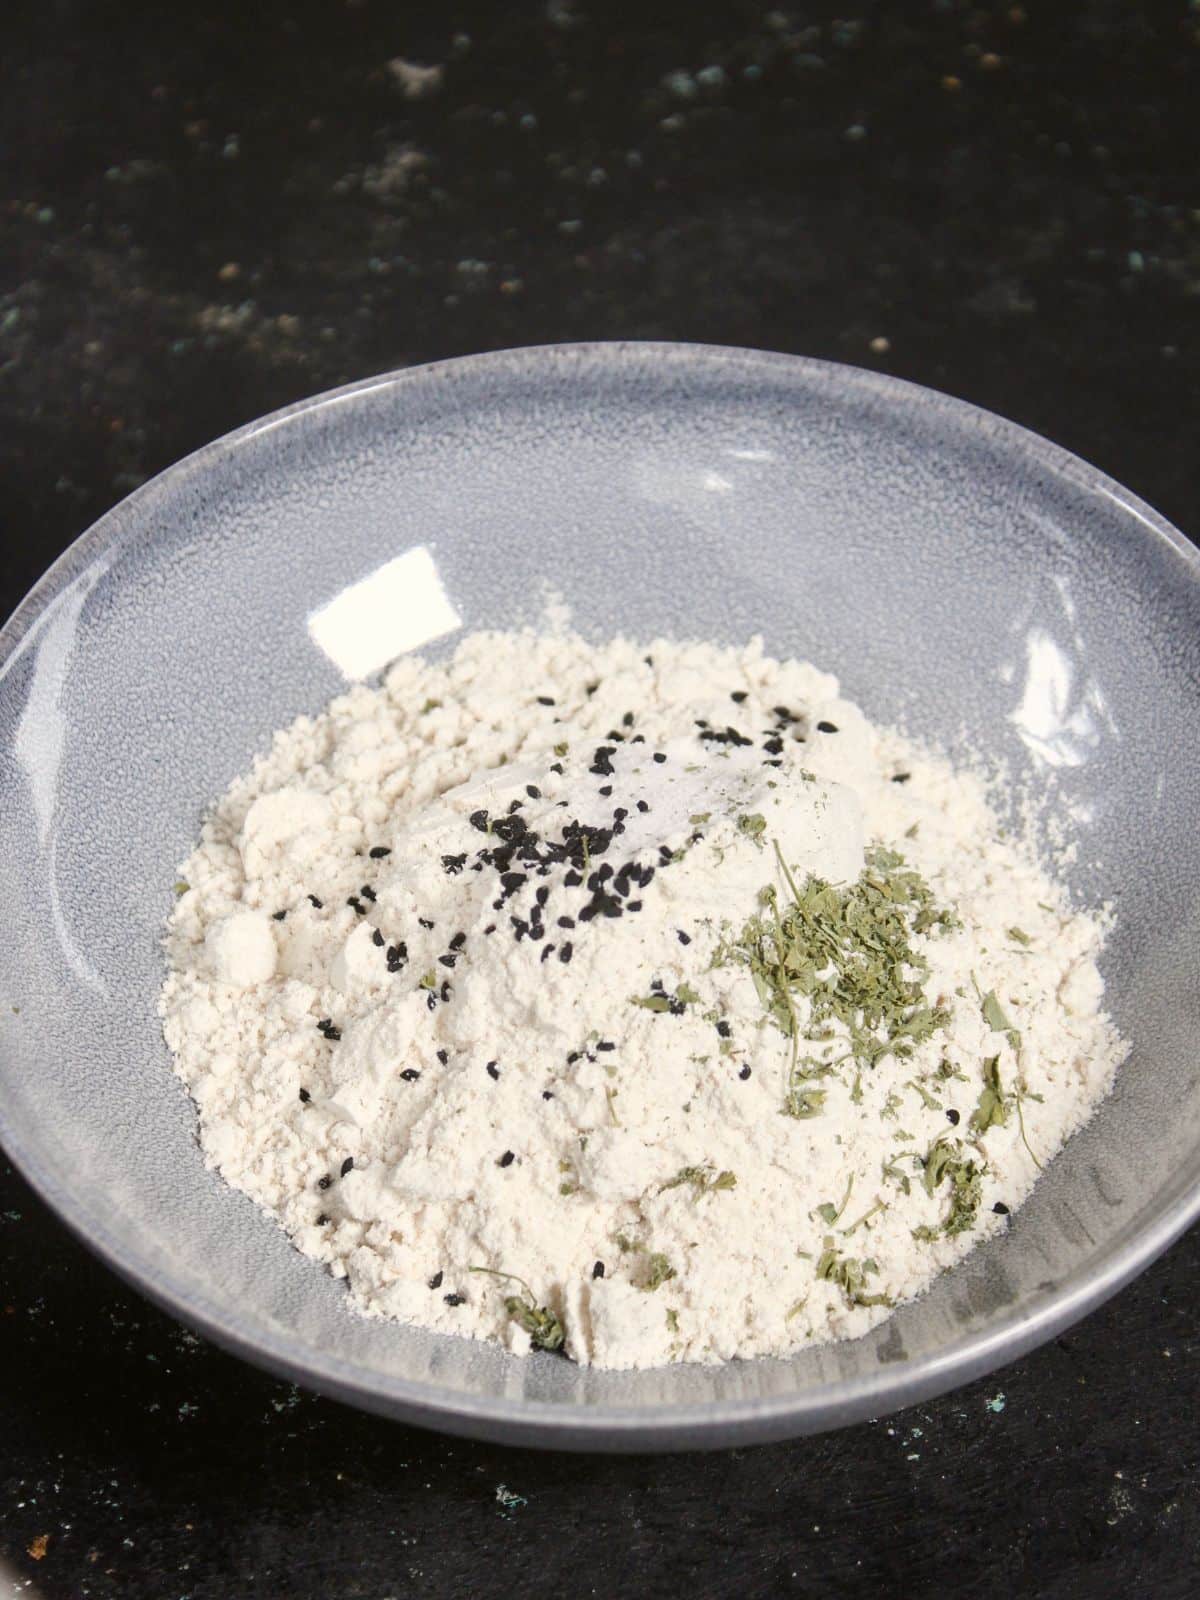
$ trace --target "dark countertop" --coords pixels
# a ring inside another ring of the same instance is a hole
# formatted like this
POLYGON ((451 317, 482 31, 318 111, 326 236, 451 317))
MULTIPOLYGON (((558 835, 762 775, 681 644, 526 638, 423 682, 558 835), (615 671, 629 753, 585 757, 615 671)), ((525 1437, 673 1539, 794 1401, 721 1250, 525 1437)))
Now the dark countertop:
MULTIPOLYGON (((490 347, 584 338, 674 338, 766 346, 870 365, 970 398, 1050 435, 1127 483, 1195 537, 1200 476, 1200 198, 1196 161, 1200 5, 1168 3, 858 5, 658 4, 634 27, 594 0, 505 7, 296 0, 183 7, 61 0, 7 14, 0 164, 8 197, 0 230, 0 611, 7 612, 54 555, 127 490, 210 438, 286 401, 383 369, 490 347), (442 66, 441 81, 411 97, 395 58, 442 66)), ((358 1414, 273 1381, 196 1339, 127 1291, 69 1238, 0 1159, 0 1557, 16 1595, 119 1597, 613 1595, 1193 1596, 1200 1587, 1200 1233, 1194 1232, 1105 1309, 1024 1361, 936 1403, 823 1438, 707 1456, 586 1460, 453 1442, 358 1414)))

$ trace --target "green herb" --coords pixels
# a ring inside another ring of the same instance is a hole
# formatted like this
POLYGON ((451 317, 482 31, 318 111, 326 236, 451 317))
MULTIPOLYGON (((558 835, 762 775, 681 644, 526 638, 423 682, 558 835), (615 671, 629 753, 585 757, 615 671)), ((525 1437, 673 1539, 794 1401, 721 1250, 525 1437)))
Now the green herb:
POLYGON ((983 1064, 984 1086, 980 1094, 977 1106, 969 1121, 970 1128, 977 1133, 984 1134, 990 1127, 1007 1125, 1009 1102, 1002 1086, 999 1068, 999 1055, 988 1058, 983 1064))
POLYGON ((861 1069, 857 1069, 855 1075, 852 1087, 850 1093, 850 1099, 853 1104, 861 1104, 863 1099, 862 1088, 862 1078, 861 1069))
POLYGON ((919 828, 919 823, 915 822, 905 831, 905 837, 912 839, 916 839, 919 828))
POLYGON ((700 1004, 701 997, 693 987, 685 982, 678 985, 676 992, 676 999, 683 1004, 700 1004))
POLYGON ((866 1279, 870 1273, 878 1271, 877 1264, 870 1260, 861 1260, 842 1256, 835 1246, 832 1237, 827 1237, 816 1267, 817 1278, 837 1283, 851 1304, 857 1306, 892 1305, 893 1301, 885 1294, 867 1294, 866 1279))
POLYGON ((981 1010, 983 1018, 991 1030, 1019 1037, 1018 1031, 1010 1023, 997 998, 995 991, 991 990, 981 999, 981 1010))
POLYGON ((1006 931, 1009 938, 1025 946, 1029 946, 1032 942, 1031 937, 1018 926, 1012 926, 1006 931))
POLYGON ((914 1152, 899 1152, 896 1156, 882 1165, 883 1176, 892 1180, 897 1183, 904 1195, 908 1196, 911 1192, 911 1184, 909 1176, 900 1169, 898 1162, 906 1155, 912 1155, 914 1152))
POLYGON ((568 744, 565 740, 553 745, 553 752, 556 757, 561 758, 565 757, 568 752, 568 744))
POLYGON ((670 1000, 667 995, 660 993, 653 993, 647 996, 640 996, 630 997, 630 1003, 634 1005, 653 1012, 660 1013, 670 1011, 670 1000))
POLYGON ((864 869, 855 885, 841 890, 812 875, 799 887, 776 842, 774 851, 792 902, 783 910, 773 885, 760 892, 761 911, 746 922, 739 935, 718 950, 715 965, 734 962, 748 967, 766 1015, 792 1041, 792 1061, 784 1107, 789 1115, 812 1116, 819 1112, 826 1092, 809 1086, 823 1064, 799 1060, 800 1029, 795 998, 807 1001, 808 1023, 803 1037, 810 1041, 831 1023, 839 1023, 848 1035, 851 1056, 859 1068, 871 1068, 888 1053, 904 1060, 950 1020, 948 1009, 927 1004, 923 986, 929 971, 927 960, 912 947, 912 936, 959 925, 949 911, 937 908, 927 884, 897 853, 877 847, 868 852, 864 869))
POLYGON ((848 1236, 862 1226, 878 1213, 887 1209, 887 1203, 881 1200, 875 1203, 870 1209, 857 1219, 857 1221, 845 1228, 840 1230, 843 1236, 848 1236))
POLYGON ((174 887, 174 892, 177 896, 181 896, 187 893, 190 889, 190 884, 186 881, 181 879, 175 882, 174 887))
POLYGON ((676 1277, 676 1272, 665 1255, 661 1253, 652 1253, 648 1256, 644 1281, 638 1286, 645 1292, 654 1292, 664 1283, 676 1277))
POLYGON ((693 813, 689 818, 689 823, 693 825, 701 825, 706 823, 710 820, 711 812, 693 813))
POLYGON ((435 990, 438 986, 437 974, 431 970, 423 975, 419 981, 419 987, 428 990, 435 990))
POLYGON ((568 1197, 578 1192, 580 1187, 578 1183, 571 1181, 565 1181, 559 1184, 559 1193, 561 1196, 568 1197))
POLYGON ((613 1126, 620 1127, 621 1125, 616 1113, 614 1101, 618 1091, 614 1088, 610 1086, 605 1086, 605 1094, 607 1103, 613 1126))
POLYGON ((844 1212, 852 1192, 854 1180, 853 1173, 848 1178, 847 1185, 840 1204, 836 1206, 831 1202, 822 1203, 816 1207, 817 1214, 831 1227, 844 1212))
POLYGON ((924 1187, 931 1197, 944 1181, 948 1181, 951 1190, 950 1209, 941 1226, 942 1234, 953 1236, 965 1231, 975 1224, 982 1195, 982 1178, 985 1170, 972 1158, 962 1158, 960 1143, 942 1137, 931 1146, 925 1157, 924 1187))
POLYGON ((806 1296, 801 1299, 794 1302, 785 1314, 785 1322, 789 1321, 803 1309, 807 1302, 808 1296, 806 1296))
POLYGON ((426 699, 426 701, 421 709, 421 715, 424 715, 435 709, 439 708, 442 704, 441 699, 426 699))
POLYGON ((546 1306, 539 1306, 529 1285, 516 1275, 482 1267, 470 1267, 471 1272, 493 1276, 498 1279, 516 1282, 522 1287, 522 1295, 505 1297, 504 1306, 508 1316, 529 1334, 533 1348, 551 1352, 558 1351, 564 1343, 565 1331, 561 1319, 546 1306))
POLYGON ((762 838, 766 828, 765 818, 760 814, 741 814, 737 820, 737 827, 739 832, 753 840, 761 846, 762 838))
POLYGON ((896 1119, 901 1103, 901 1098, 895 1091, 890 1091, 880 1113, 881 1118, 891 1120, 896 1119))
POLYGON ((615 1236, 615 1241, 619 1249, 622 1254, 629 1253, 636 1251, 638 1246, 622 1232, 615 1236))
MULTIPOLYGON (((981 998, 981 1009, 984 1020, 992 1030, 1005 1033, 1011 1047, 1018 1058, 1018 1073, 1014 1097, 1021 1140, 1037 1168, 1042 1171, 1043 1164, 1034 1151, 1028 1140, 1023 1117, 1023 1098, 1039 1098, 1028 1094, 1020 1066, 1022 1039, 1021 1033, 1008 1019, 999 1003, 994 990, 981 998)), ((985 1083, 987 1066, 985 1062, 985 1083)))
POLYGON ((943 1058, 937 1069, 938 1078, 945 1080, 956 1079, 963 1082, 968 1082, 966 1075, 955 1067, 949 1060, 943 1058))
POLYGON ((672 1308, 668 1308, 666 1312, 666 1323, 669 1330, 673 1332, 678 1332, 678 1314, 676 1310, 672 1308))
POLYGON ((937 1110, 943 1109, 942 1104, 926 1091, 917 1080, 909 1080, 906 1085, 914 1090, 920 1097, 926 1109, 937 1110))
POLYGON ((726 1191, 735 1188, 737 1184, 736 1174, 729 1170, 716 1171, 710 1162, 699 1165, 687 1166, 682 1168, 669 1180, 660 1187, 660 1193, 689 1183, 697 1196, 710 1189, 714 1191, 726 1191))

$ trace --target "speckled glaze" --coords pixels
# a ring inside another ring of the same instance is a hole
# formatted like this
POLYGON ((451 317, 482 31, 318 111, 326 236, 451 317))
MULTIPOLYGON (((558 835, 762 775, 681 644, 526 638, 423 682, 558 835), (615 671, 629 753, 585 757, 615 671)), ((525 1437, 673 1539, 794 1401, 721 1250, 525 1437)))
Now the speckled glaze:
POLYGON ((0 879, 7 933, 0 945, 0 1138, 36 1190, 117 1270, 182 1318, 242 1355, 348 1401, 450 1431, 574 1449, 671 1448, 773 1438, 835 1426, 924 1398, 1012 1359, 1088 1311, 1154 1258, 1200 1210, 1200 1080, 1194 1047, 1200 926, 1200 833, 1194 822, 1194 751, 1200 747, 1200 557, 1157 514, 1079 460, 989 413, 883 376, 795 358, 701 346, 603 345, 513 351, 419 368, 318 397, 227 436, 146 485, 95 526, 51 569, 0 635, 0 879), (801 654, 835 670, 870 715, 1007 764, 1014 792, 1049 784, 1080 845, 1069 878, 1082 897, 1115 902, 1119 920, 1106 965, 1112 1008, 1135 1048, 1112 1100, 1055 1163, 1012 1229, 867 1338, 781 1360, 628 1374, 584 1371, 551 1356, 519 1361, 495 1349, 350 1316, 339 1286, 293 1250, 274 1225, 202 1166, 190 1103, 171 1073, 155 1015, 161 923, 203 807, 295 713, 316 710, 342 682, 308 635, 307 619, 349 584, 417 544, 429 545, 449 597, 469 628, 536 621, 548 589, 565 596, 583 632, 741 639, 760 631, 773 654, 801 654))

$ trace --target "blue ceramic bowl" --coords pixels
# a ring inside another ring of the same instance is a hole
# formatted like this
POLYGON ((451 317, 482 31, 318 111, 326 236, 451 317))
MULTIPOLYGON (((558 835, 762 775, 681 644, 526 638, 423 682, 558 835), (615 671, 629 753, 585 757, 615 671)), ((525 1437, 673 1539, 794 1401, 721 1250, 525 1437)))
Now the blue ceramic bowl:
POLYGON ((210 445, 139 490, 86 533, 41 581, 0 635, 0 1138, 37 1192, 115 1269, 186 1322, 249 1359, 353 1403, 454 1432, 575 1448, 667 1448, 766 1439, 831 1427, 928 1397, 1016 1357, 1097 1305, 1164 1249, 1200 1210, 1200 839, 1194 789, 1200 730, 1200 557, 1172 527, 1098 471, 1013 425, 946 397, 862 371, 763 353, 685 346, 603 345, 503 352, 385 376, 294 406, 210 445), (350 1315, 340 1286, 202 1164, 191 1105, 172 1072, 156 1018, 161 926, 202 809, 285 722, 320 707, 342 684, 325 608, 349 587, 419 547, 402 569, 396 633, 361 643, 356 668, 448 627, 510 626, 537 619, 548 588, 562 593, 588 635, 673 633, 731 642, 761 631, 772 653, 806 656, 834 670, 871 716, 1006 762, 1016 784, 1049 789, 1080 843, 1070 882, 1086 902, 1114 901, 1119 917, 1105 968, 1114 1014, 1135 1046, 1110 1102, 1054 1163, 1014 1225, 869 1336, 784 1359, 628 1373, 599 1372, 350 1315))

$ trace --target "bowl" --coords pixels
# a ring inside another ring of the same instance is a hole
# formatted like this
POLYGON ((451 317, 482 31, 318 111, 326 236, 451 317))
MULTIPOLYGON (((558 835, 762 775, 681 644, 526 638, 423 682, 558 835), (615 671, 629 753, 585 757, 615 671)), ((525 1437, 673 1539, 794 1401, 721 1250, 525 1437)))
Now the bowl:
POLYGON ((218 440, 147 484, 98 522, 48 571, 0 635, 0 880, 7 932, 0 944, 0 1139, 25 1178, 89 1246, 146 1295, 220 1344, 293 1380, 409 1422, 510 1442, 611 1450, 723 1445, 817 1431, 920 1401, 1017 1357, 1096 1306, 1163 1250, 1200 1210, 1200 989, 1200 828, 1196 827, 1194 765, 1200 742, 1200 557, 1176 530, 1099 471, 1008 422, 928 390, 848 367, 737 349, 630 344, 506 351, 387 375, 298 404, 218 440), (871 716, 1002 763, 1013 787, 1047 793, 1078 845, 1067 877, 1077 897, 1118 911, 1105 967, 1112 1012, 1134 1047, 1111 1099, 1050 1167, 1014 1223, 869 1336, 780 1359, 626 1372, 595 1371, 351 1314, 342 1287, 202 1164, 191 1103, 173 1075, 156 1016, 162 926, 203 809, 282 725, 405 648, 451 649, 455 629, 535 622, 552 592, 565 598, 585 635, 696 636, 731 643, 761 632, 771 653, 805 656, 835 671, 871 716))

